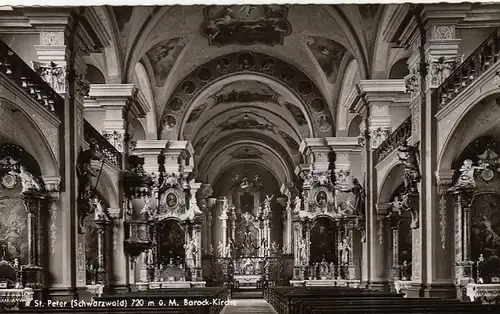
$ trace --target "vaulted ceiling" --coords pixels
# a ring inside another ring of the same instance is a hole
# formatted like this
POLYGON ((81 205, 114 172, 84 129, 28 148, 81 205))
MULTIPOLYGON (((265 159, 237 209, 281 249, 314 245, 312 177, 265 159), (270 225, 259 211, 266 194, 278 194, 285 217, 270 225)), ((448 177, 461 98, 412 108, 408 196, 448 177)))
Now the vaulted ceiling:
POLYGON ((379 5, 304 6, 294 5, 234 5, 224 6, 108 7, 108 11, 114 16, 119 48, 123 61, 125 80, 133 81, 138 62, 146 70, 155 106, 158 138, 191 141, 195 150, 195 161, 200 179, 210 181, 226 170, 240 164, 253 165, 269 170, 280 183, 292 182, 294 167, 300 162, 299 145, 304 138, 334 136, 338 101, 344 74, 350 62, 356 58, 361 77, 368 77, 369 51, 373 47, 381 10, 379 5))

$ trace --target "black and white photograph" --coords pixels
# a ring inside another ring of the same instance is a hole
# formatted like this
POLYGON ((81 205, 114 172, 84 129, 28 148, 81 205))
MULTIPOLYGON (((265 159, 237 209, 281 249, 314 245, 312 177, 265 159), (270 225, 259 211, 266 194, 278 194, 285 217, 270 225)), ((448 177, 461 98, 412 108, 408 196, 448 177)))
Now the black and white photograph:
POLYGON ((137 2, 94 0, 79 3, 61 0, 10 2, 0 0, 0 313, 6 313, 315 314, 354 313, 500 313, 500 2, 395 2, 376 1, 272 2, 137 2))

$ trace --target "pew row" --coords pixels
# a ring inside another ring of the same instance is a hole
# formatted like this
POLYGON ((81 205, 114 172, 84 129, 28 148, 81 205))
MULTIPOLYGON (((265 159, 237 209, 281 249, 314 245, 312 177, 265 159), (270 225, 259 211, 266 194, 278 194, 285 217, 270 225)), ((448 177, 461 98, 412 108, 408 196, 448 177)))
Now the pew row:
POLYGON ((362 289, 342 287, 276 287, 267 289, 264 293, 264 297, 275 309, 278 313, 289 314, 304 314, 314 313, 318 314, 337 313, 500 313, 500 305, 482 305, 474 303, 464 303, 457 300, 445 300, 437 298, 404 298, 404 295, 400 294, 362 289))

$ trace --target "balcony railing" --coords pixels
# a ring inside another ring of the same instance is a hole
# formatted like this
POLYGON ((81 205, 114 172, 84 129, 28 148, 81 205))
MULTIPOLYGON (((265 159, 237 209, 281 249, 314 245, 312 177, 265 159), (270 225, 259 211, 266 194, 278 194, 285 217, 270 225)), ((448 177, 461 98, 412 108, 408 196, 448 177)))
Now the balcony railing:
POLYGON ((412 116, 410 115, 395 131, 391 133, 387 139, 375 150, 375 155, 377 158, 377 163, 380 162, 399 147, 403 142, 411 137, 412 133, 412 116))
POLYGON ((443 108, 454 98, 477 78, 500 59, 500 29, 498 29, 471 54, 435 91, 434 89, 434 96, 438 103, 439 111, 443 108))
POLYGON ((100 151, 104 156, 105 159, 116 166, 121 169, 122 165, 122 155, 114 146, 109 143, 107 139, 103 136, 88 122, 84 119, 84 138, 87 143, 94 143, 98 145, 100 151))
POLYGON ((27 64, 4 42, 0 40, 0 72, 4 74, 24 90, 37 102, 48 111, 57 117, 60 121, 64 121, 64 99, 56 92, 27 64))

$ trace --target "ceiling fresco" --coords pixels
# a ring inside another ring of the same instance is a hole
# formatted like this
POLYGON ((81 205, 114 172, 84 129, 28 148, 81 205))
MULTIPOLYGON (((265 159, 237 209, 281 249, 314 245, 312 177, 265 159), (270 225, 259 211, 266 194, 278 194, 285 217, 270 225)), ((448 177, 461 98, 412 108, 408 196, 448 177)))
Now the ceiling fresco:
POLYGON ((346 48, 340 44, 332 40, 320 37, 311 36, 312 40, 308 43, 308 47, 314 55, 325 75, 330 83, 332 84, 336 83, 336 81, 341 63, 342 59, 347 52, 346 48))
MULTIPOLYGON (((183 39, 179 37, 180 38, 174 38, 156 45, 147 52, 146 54, 150 61, 154 71, 156 86, 161 87, 165 85, 166 80, 176 61, 180 53, 181 53, 185 46, 183 39)), ((190 91, 191 87, 194 92, 194 86, 181 86, 186 91, 190 91)))
MULTIPOLYGON (((252 73, 271 77, 294 92, 305 106, 308 115, 311 115, 312 128, 317 136, 330 136, 333 123, 326 101, 317 87, 310 81, 306 75, 295 67, 283 61, 264 54, 246 51, 242 51, 219 57, 204 64, 193 71, 178 84, 163 110, 161 127, 163 131, 174 130, 179 130, 179 124, 188 108, 188 105, 205 86, 231 74, 252 73)), ((235 89, 236 93, 230 95, 231 91, 229 87, 224 91, 219 91, 216 99, 223 102, 232 101, 233 98, 240 102, 244 95, 254 101, 267 99, 279 97, 272 89, 257 84, 258 88, 244 92, 243 85, 235 89)), ((299 114, 295 108, 292 112, 295 119, 300 121, 299 126, 304 124, 306 113, 299 114)), ((189 117, 192 121, 200 117, 203 111, 199 109, 189 117)))
POLYGON ((201 27, 201 34, 208 39, 210 45, 221 46, 235 44, 243 45, 262 44, 273 46, 283 44, 284 37, 291 34, 291 25, 287 20, 288 8, 281 5, 241 5, 219 6, 214 5, 204 8, 204 22, 201 27))
POLYGON ((215 100, 214 107, 221 104, 232 102, 244 103, 253 102, 273 102, 278 103, 278 99, 282 96, 276 92, 270 87, 264 83, 253 81, 238 81, 226 85, 218 92, 214 94, 215 100))

